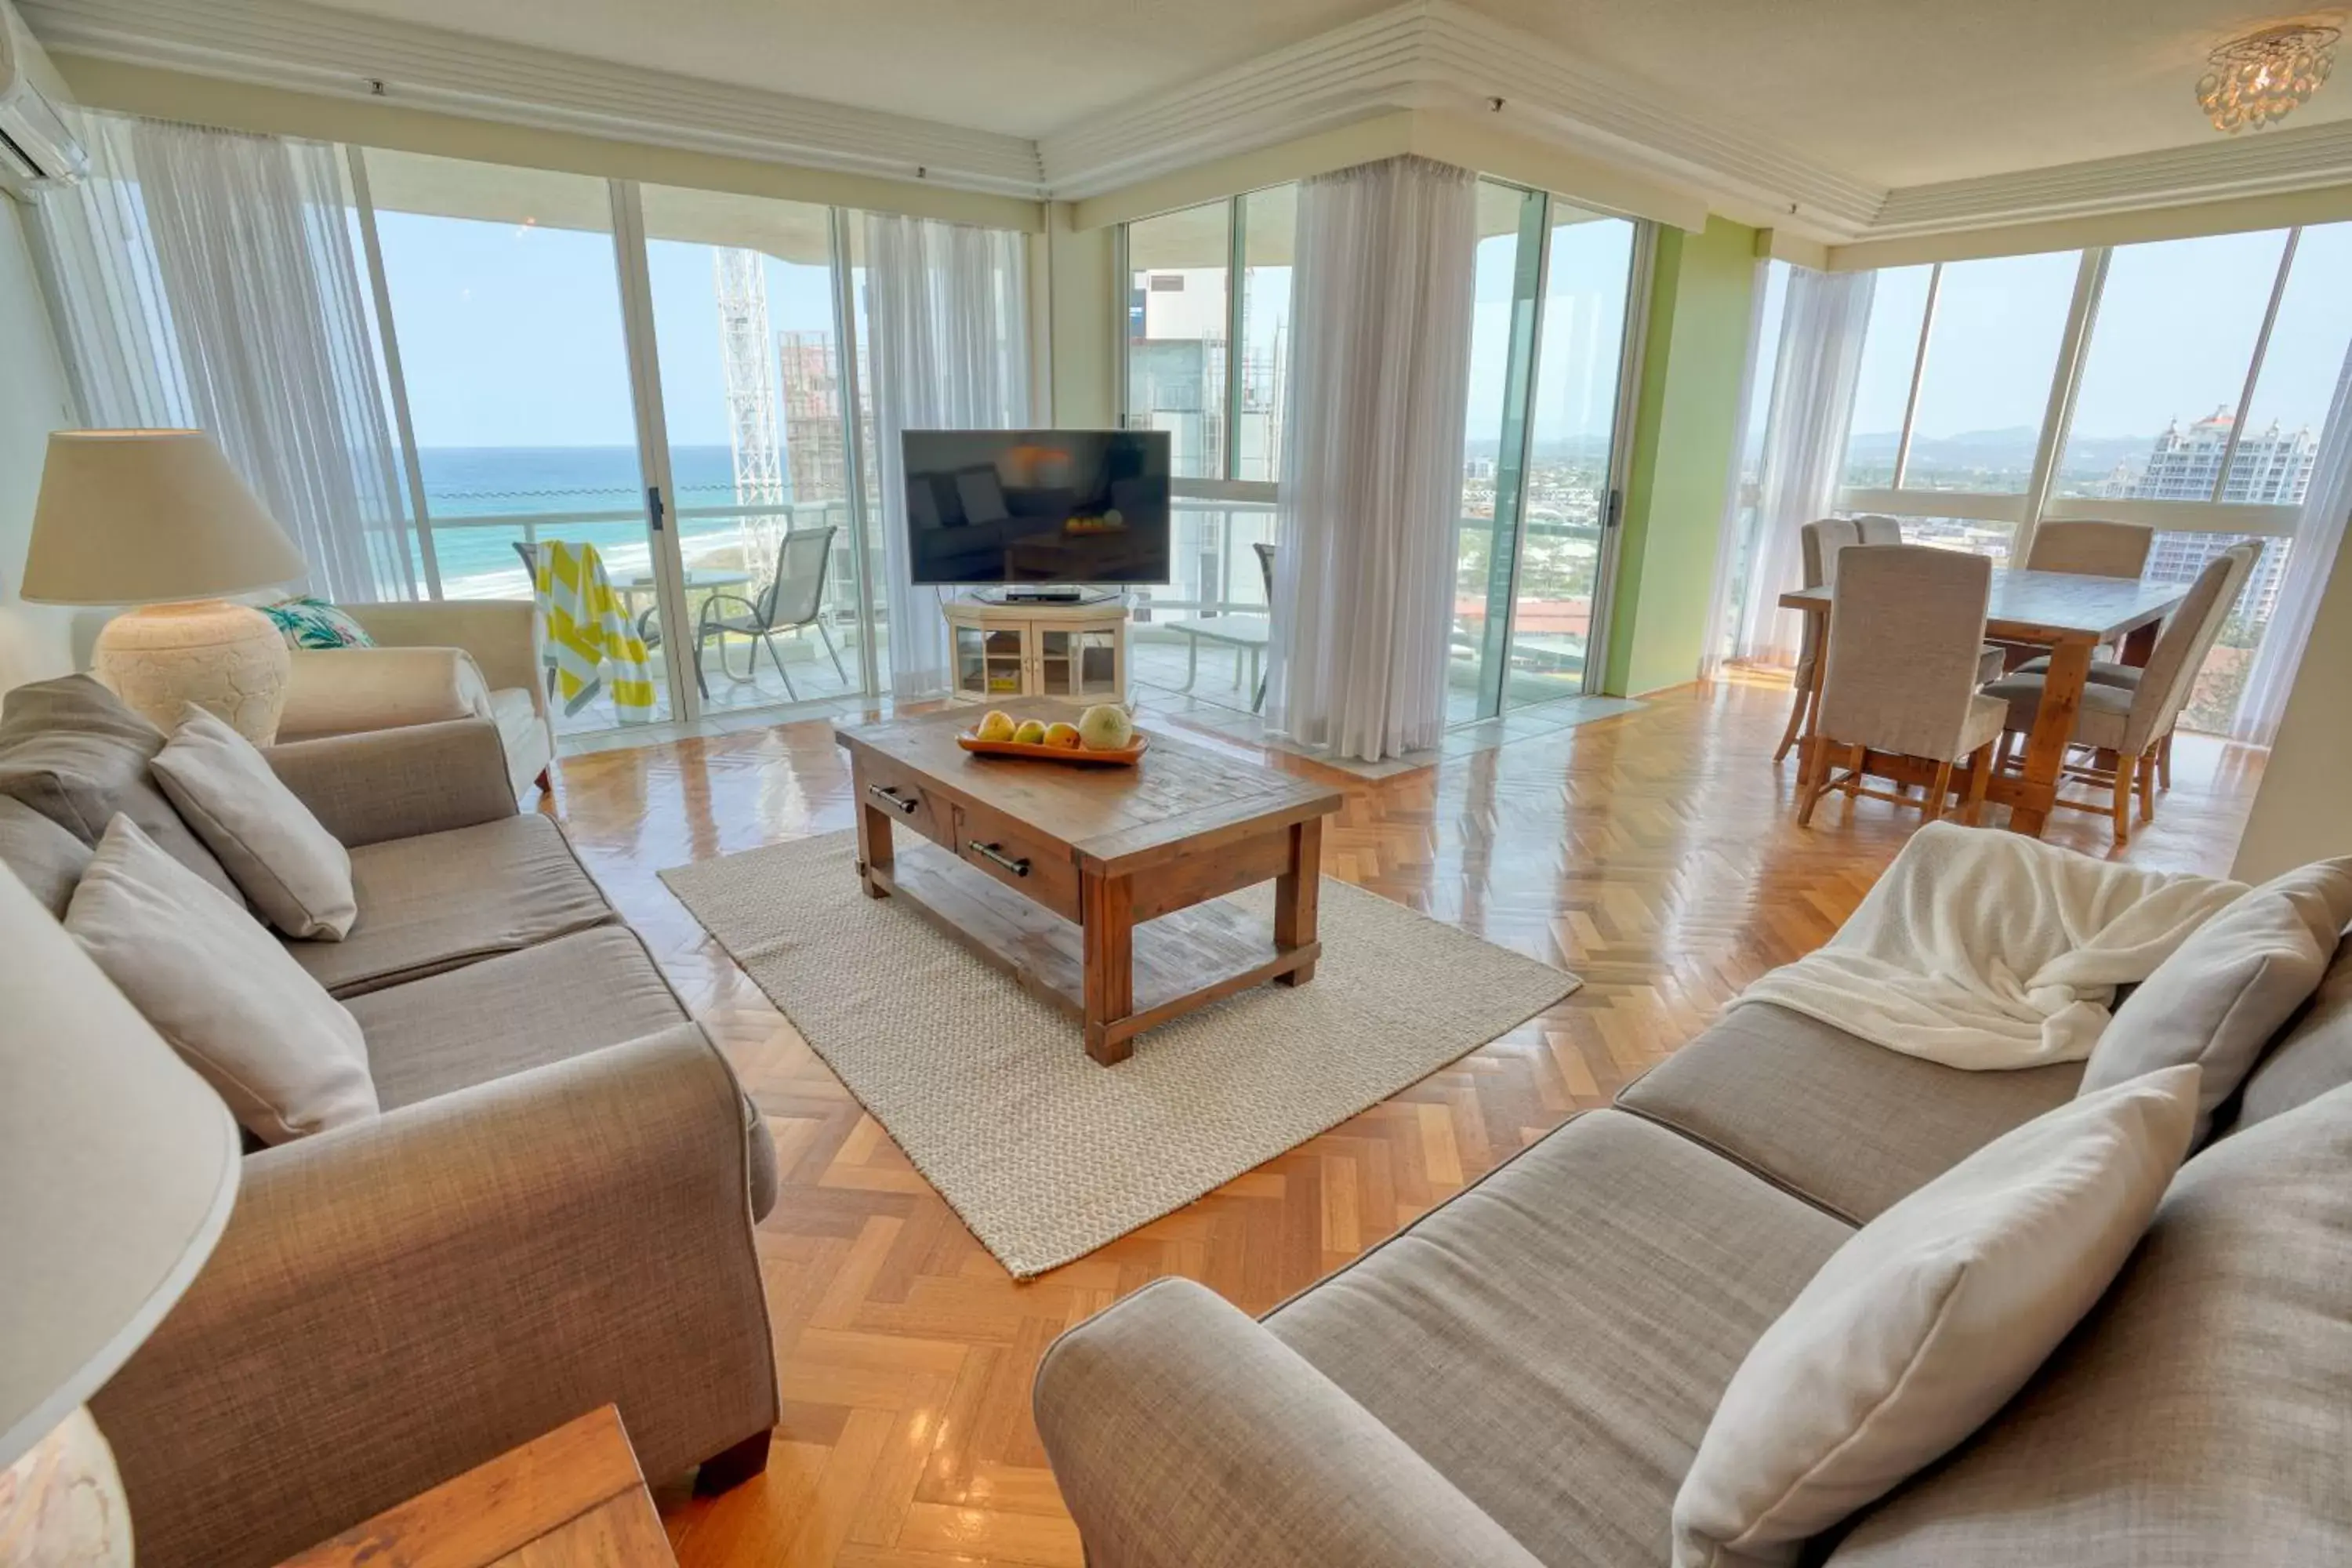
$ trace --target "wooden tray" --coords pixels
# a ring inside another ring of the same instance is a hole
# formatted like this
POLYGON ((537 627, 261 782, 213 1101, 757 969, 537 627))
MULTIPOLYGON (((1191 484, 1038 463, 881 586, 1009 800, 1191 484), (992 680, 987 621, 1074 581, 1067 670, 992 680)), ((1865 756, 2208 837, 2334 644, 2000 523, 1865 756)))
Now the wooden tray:
POLYGON ((1082 765, 1134 765, 1149 748, 1149 735, 1138 730, 1129 747, 1115 751, 1060 747, 1042 744, 982 741, 971 732, 960 732, 956 737, 959 745, 967 752, 986 755, 1037 759, 1082 765))

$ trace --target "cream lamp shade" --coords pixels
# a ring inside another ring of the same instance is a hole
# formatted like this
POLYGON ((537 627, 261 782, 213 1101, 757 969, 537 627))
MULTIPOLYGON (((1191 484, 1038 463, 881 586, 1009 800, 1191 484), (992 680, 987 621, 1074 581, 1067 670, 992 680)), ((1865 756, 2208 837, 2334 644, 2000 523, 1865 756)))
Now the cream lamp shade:
POLYGON ((208 599, 295 582, 310 573, 305 559, 205 433, 195 430, 70 430, 50 435, 19 596, 35 603, 89 605, 134 605, 208 599))
POLYGON ((204 431, 63 430, 50 436, 19 596, 39 604, 140 606, 109 623, 97 640, 91 673, 166 732, 192 700, 217 714, 259 745, 274 740, 291 663, 282 639, 266 616, 221 596, 291 583, 309 575, 304 557, 204 431))
POLYGON ((126 1518, 110 1457, 80 1406, 131 1354, 188 1287, 224 1229, 238 1184, 241 1141, 227 1108, 120 994, 13 873, 0 868, 0 993, 8 1002, 0 1040, 0 1562, 113 1563, 84 1539, 100 1529, 119 1533, 120 1562, 129 1562, 126 1518))

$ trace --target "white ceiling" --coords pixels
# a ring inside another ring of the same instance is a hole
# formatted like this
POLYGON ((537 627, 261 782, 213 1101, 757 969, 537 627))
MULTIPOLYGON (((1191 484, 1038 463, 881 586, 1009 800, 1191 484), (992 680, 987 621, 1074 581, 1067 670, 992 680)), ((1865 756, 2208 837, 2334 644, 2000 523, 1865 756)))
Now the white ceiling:
MULTIPOLYGON (((1845 174, 1886 187, 1971 177, 2218 141, 2190 96, 2205 52, 2221 39, 2305 13, 2250 10, 2237 0, 1466 0, 1471 8, 1562 47, 1582 62, 1654 85, 1663 100, 1759 131, 1778 144, 1845 174)), ((1004 133, 1036 137, 1387 8, 1387 0, 323 0, 335 9, 1004 133)), ((2352 119, 2352 68, 2288 122, 2294 129, 2352 119)))

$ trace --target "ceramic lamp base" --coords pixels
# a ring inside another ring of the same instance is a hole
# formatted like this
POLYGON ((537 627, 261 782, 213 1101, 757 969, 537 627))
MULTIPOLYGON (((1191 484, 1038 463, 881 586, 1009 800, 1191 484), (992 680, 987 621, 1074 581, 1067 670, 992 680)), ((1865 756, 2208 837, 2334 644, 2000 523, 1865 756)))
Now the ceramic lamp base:
POLYGON ((176 728, 185 703, 194 701, 224 720, 257 746, 274 741, 285 703, 291 657, 281 635, 266 616, 248 606, 214 600, 146 606, 120 615, 101 630, 95 647, 91 673, 130 706, 168 733, 176 728))
POLYGON ((85 1408, 79 1409, 7 1468, 0 1471, 0 1568, 133 1568, 132 1540, 125 1497, 110 1447, 85 1408))

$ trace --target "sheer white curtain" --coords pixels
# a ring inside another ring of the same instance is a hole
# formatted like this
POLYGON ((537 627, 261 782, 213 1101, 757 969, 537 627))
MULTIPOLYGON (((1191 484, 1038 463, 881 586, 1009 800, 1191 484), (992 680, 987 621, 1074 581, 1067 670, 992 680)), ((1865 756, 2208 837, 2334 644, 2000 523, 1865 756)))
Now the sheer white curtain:
POLYGON ((1739 385, 1739 402, 1729 457, 1725 504, 1719 528, 1700 664, 1701 678, 1713 678, 1724 662, 1727 642, 1737 634, 1733 623, 1740 608, 1735 601, 1740 572, 1748 545, 1749 520, 1743 474, 1744 458, 1756 433, 1750 428, 1756 405, 1752 386, 1762 363, 1763 331, 1771 262, 1759 258, 1753 268, 1750 313, 1739 385))
POLYGON ((335 147, 93 112, 80 121, 92 159, 91 177, 78 186, 41 193, 38 224, 57 281, 56 312, 85 419, 99 426, 190 426, 209 431, 310 563, 310 591, 347 602, 415 597, 416 580, 396 454, 370 337, 367 296, 355 258, 335 147))
POLYGON ((1025 243, 1016 233, 868 212, 865 230, 875 433, 884 534, 890 678, 894 696, 904 700, 938 695, 950 689, 950 652, 940 590, 912 584, 905 512, 906 491, 899 437, 905 429, 1022 427, 1030 418, 1025 243))
POLYGON ((2352 352, 2347 353, 2294 537, 2279 596, 2240 702, 2232 739, 2267 745, 2273 740, 2310 636, 2320 601, 2338 558, 2352 508, 2352 352))
POLYGON ((1458 168, 1404 156, 1310 179, 1299 187, 1288 416, 1279 496, 1268 724, 1297 742, 1370 762, 1434 745, 1442 731, 1453 588, 1454 525, 1460 504, 1476 237, 1475 176, 1458 168))
POLYGON ((1734 643, 1733 657, 1778 663, 1796 661, 1800 616, 1778 608, 1780 595, 1801 584, 1801 526, 1830 513, 1839 484, 1874 286, 1873 272, 1826 273, 1796 267, 1790 275, 1759 476, 1755 542, 1734 643))

